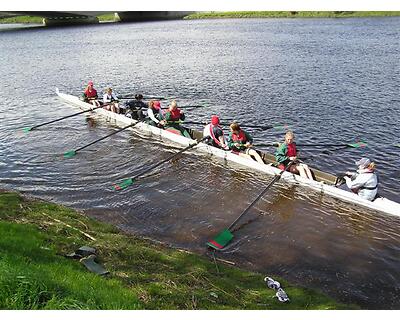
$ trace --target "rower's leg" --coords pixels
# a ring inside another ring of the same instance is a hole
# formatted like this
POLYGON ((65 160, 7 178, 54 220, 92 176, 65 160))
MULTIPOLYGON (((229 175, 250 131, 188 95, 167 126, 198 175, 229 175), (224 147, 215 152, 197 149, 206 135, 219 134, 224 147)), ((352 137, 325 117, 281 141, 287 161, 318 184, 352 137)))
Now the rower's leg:
POLYGON ((308 166, 309 165, 303 164, 299 164, 297 167, 298 170, 300 175, 301 176, 311 180, 315 180, 314 179, 310 170, 308 166))
POLYGON ((250 156, 254 156, 254 158, 255 158, 257 162, 264 164, 264 162, 261 157, 255 150, 251 149, 249 149, 248 153, 250 156))
POLYGON ((306 174, 308 178, 308 179, 313 180, 314 180, 312 173, 307 164, 302 164, 302 165, 304 168, 306 174))
POLYGON ((299 174, 301 177, 308 178, 308 177, 303 166, 301 165, 297 165, 297 167, 296 167, 299 172, 299 174))

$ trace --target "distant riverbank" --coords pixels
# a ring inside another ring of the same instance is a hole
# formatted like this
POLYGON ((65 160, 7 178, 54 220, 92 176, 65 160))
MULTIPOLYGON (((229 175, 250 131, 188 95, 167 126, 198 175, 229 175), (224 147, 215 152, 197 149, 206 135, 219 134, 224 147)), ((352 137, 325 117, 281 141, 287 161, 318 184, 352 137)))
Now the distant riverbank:
POLYGON ((228 18, 336 18, 359 17, 379 17, 396 16, 400 16, 400 11, 233 11, 231 12, 204 12, 192 14, 186 17, 186 19, 205 19, 228 18))
MULTIPOLYGON (((184 19, 209 19, 232 18, 343 18, 366 17, 381 17, 400 16, 400 11, 234 11, 230 12, 201 12, 192 14, 185 17, 184 19)), ((21 23, 27 23, 38 24, 42 23, 43 17, 19 16, 0 19, 0 24, 21 23)), ((112 13, 98 16, 100 22, 117 22, 120 20, 112 13)))

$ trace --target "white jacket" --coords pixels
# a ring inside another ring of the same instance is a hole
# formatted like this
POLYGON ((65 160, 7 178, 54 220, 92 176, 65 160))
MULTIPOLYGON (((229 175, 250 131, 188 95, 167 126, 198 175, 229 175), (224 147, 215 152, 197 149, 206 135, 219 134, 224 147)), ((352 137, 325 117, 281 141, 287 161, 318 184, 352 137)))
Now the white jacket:
POLYGON ((112 101, 118 101, 118 99, 114 92, 113 91, 111 95, 108 95, 106 92, 103 96, 103 103, 110 103, 112 101))
POLYGON ((351 177, 345 177, 347 187, 351 189, 358 189, 357 194, 364 199, 371 201, 374 199, 378 191, 378 179, 376 173, 372 172, 367 169, 358 170, 356 174, 351 177))

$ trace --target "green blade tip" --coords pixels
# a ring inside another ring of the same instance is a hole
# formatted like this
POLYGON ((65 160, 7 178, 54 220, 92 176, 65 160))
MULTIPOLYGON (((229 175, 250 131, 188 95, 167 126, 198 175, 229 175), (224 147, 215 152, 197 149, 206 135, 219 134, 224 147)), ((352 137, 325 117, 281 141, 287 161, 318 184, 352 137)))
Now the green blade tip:
POLYGON ((71 150, 64 153, 64 158, 71 158, 76 155, 76 151, 75 150, 71 150))
POLYGON ((24 128, 22 129, 24 133, 27 133, 33 129, 30 127, 26 127, 28 128, 24 128))
POLYGON ((129 178, 123 181, 119 184, 114 184, 113 187, 114 191, 117 191, 122 190, 133 184, 134 180, 131 178, 129 178))

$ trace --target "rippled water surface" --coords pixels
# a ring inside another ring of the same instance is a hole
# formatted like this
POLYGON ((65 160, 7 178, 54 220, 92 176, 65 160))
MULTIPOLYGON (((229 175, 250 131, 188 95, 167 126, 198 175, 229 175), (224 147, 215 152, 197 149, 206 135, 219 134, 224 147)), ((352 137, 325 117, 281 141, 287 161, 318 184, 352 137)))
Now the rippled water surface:
MULTIPOLYGON (((84 116, 77 116, 22 135, 20 128, 48 121, 77 111, 55 97, 55 87, 66 93, 79 95, 88 80, 93 80, 99 91, 110 85, 119 94, 140 93, 177 97, 181 105, 209 103, 208 108, 187 110, 187 119, 195 121, 207 119, 216 112, 224 119, 236 119, 246 123, 285 124, 295 131, 297 143, 349 143, 364 139, 369 145, 363 148, 339 150, 326 156, 321 149, 303 149, 303 155, 315 155, 309 164, 324 171, 335 173, 354 168, 354 160, 366 155, 376 161, 380 175, 381 194, 399 202, 399 149, 392 146, 398 142, 397 128, 400 120, 399 76, 400 18, 375 18, 368 19, 274 19, 178 21, 57 28, 30 28, 0 27, 1 114, 0 139, 0 187, 12 189, 79 209, 96 218, 112 222, 126 231, 206 254, 205 241, 227 226, 251 203, 271 177, 203 155, 189 153, 159 168, 131 187, 119 193, 111 191, 112 183, 125 178, 167 157, 176 150, 165 141, 160 143, 132 132, 124 131, 85 150, 72 159, 64 160, 59 155, 95 140, 116 130, 115 124, 96 118, 89 124, 84 116)), ((265 274, 282 276, 298 284, 320 289, 343 302, 353 302, 370 309, 400 309, 400 219, 340 201, 297 186, 277 183, 237 226, 233 245, 219 257, 265 274)), ((282 130, 251 131, 256 143, 282 140, 282 130)))

